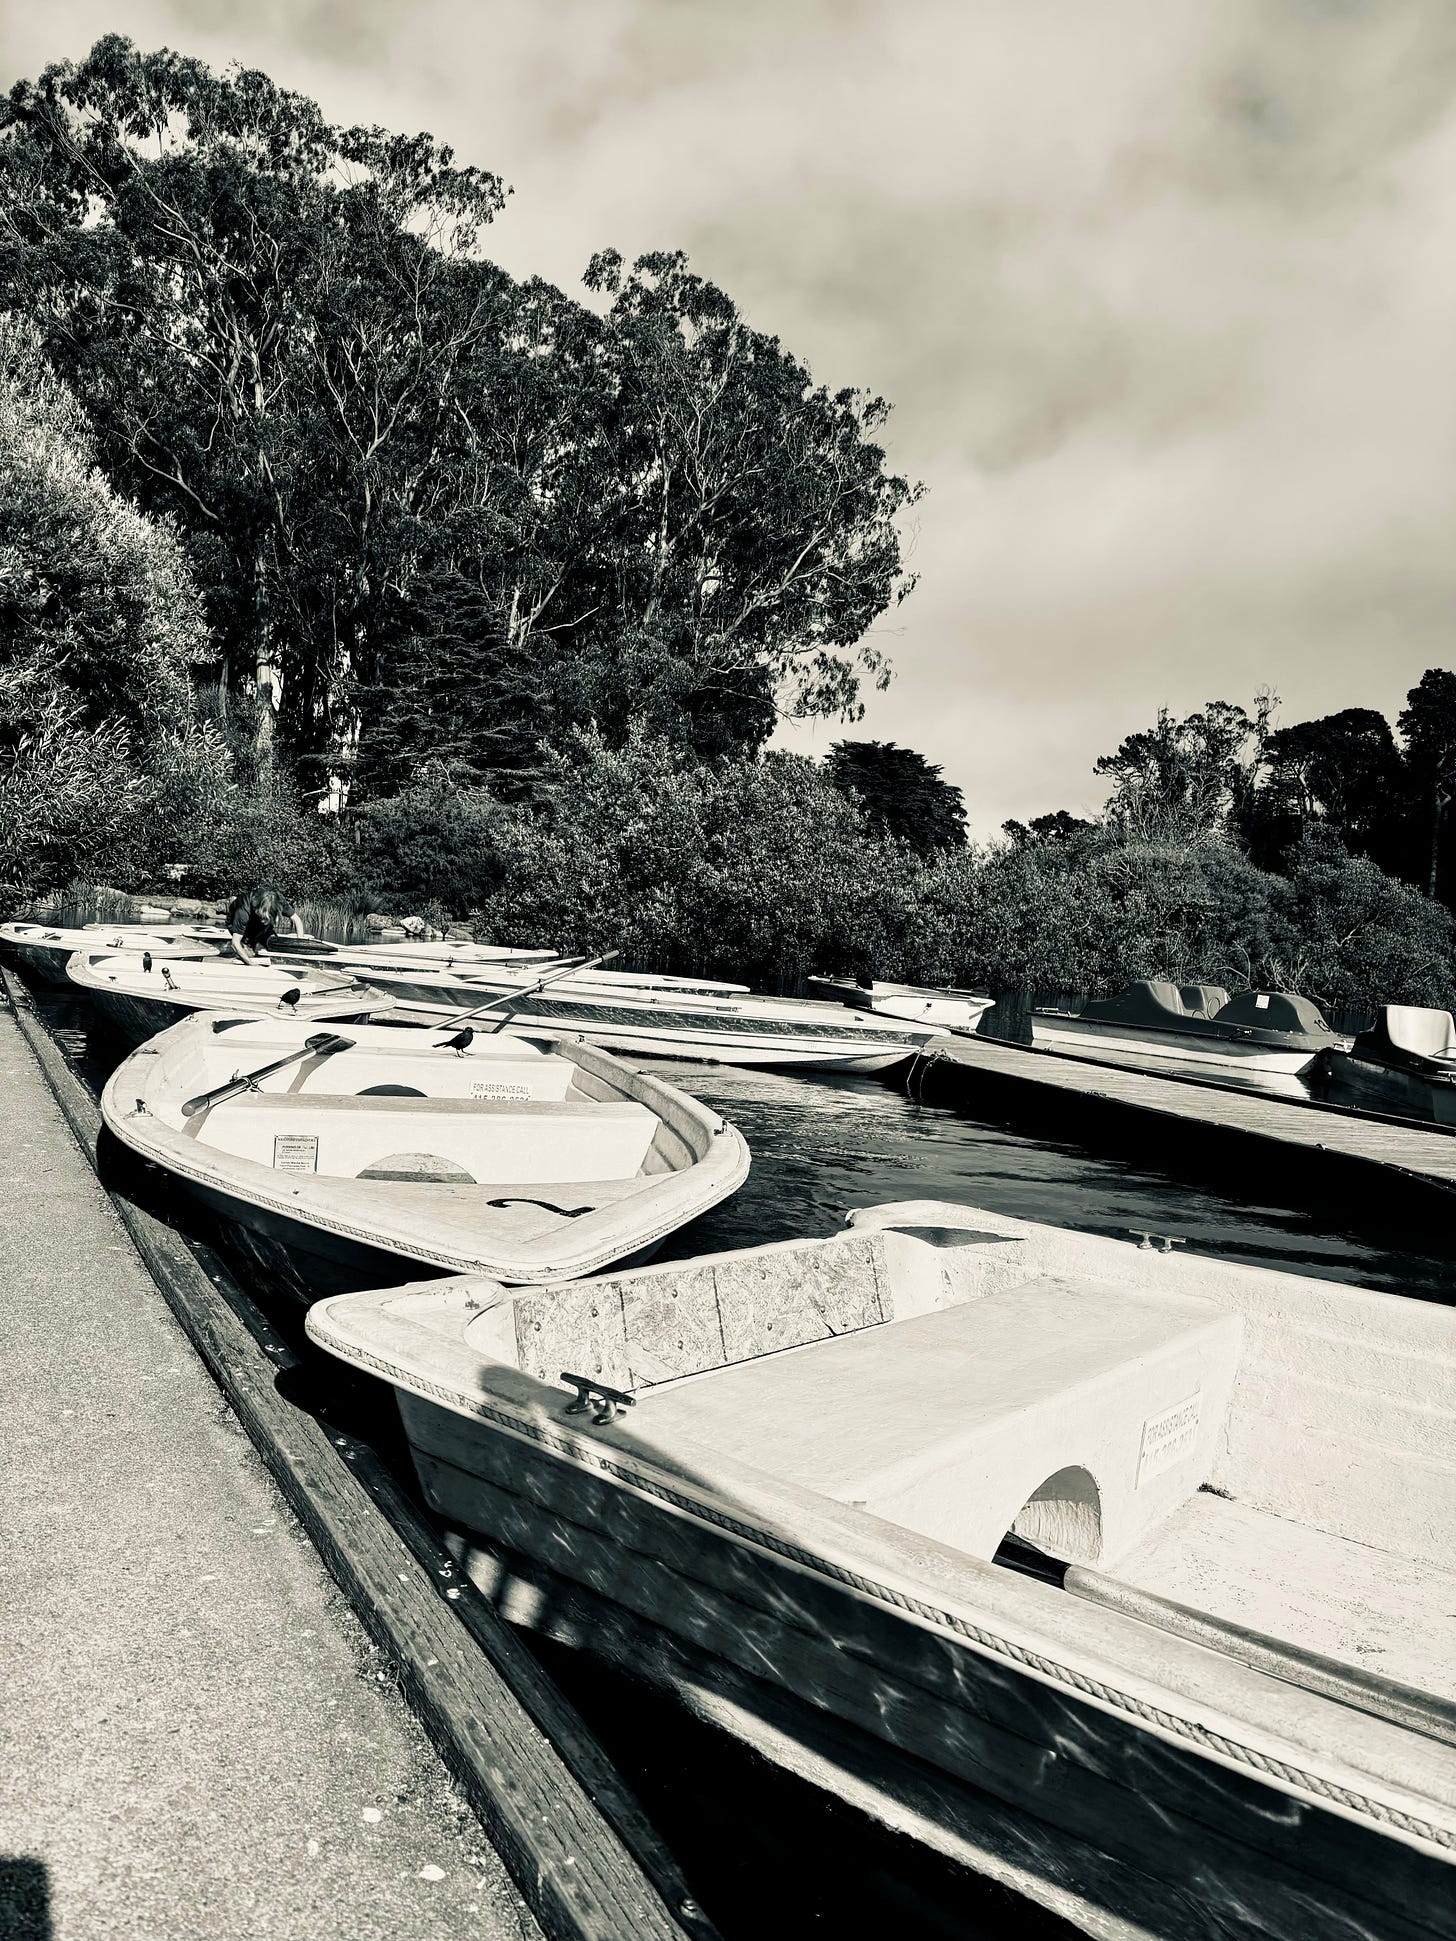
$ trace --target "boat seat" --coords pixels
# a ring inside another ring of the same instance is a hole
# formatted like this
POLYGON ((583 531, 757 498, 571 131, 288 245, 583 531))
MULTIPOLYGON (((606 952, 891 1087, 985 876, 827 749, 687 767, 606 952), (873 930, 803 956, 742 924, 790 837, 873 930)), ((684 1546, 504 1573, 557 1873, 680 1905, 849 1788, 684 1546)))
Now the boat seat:
POLYGON ((1383 1008, 1388 1039, 1396 1048, 1424 1057, 1447 1058, 1456 1053, 1456 1025, 1450 1012, 1415 1006, 1390 1005, 1383 1008))
POLYGON ((476 1182, 502 1186, 549 1179, 559 1186, 577 1181, 635 1177, 644 1162, 660 1121, 648 1107, 631 1100, 491 1100, 410 1096, 256 1092, 222 1102, 188 1124, 201 1144, 280 1172, 315 1173, 338 1178, 379 1177, 396 1180, 476 1182))
POLYGON ((639 1395, 631 1426, 644 1441, 686 1439, 985 1559, 1011 1528, 1061 1558, 1107 1564, 1139 1542, 1210 1479, 1240 1352, 1242 1320, 1202 1299, 1143 1293, 1089 1280, 1046 1276, 970 1302, 721 1369, 639 1395))

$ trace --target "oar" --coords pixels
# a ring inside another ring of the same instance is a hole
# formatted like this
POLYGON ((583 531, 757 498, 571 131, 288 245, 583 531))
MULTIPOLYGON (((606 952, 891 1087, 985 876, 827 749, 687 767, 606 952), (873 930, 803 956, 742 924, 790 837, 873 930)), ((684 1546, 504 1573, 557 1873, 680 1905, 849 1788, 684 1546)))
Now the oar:
POLYGON ((557 980, 577 975, 611 962, 620 955, 620 951, 614 950, 591 960, 569 964, 542 975, 532 984, 504 994, 484 1004, 438 1021, 434 1029, 461 1024, 471 1018, 483 1015, 501 1006, 510 1006, 536 993, 557 980))
POLYGON ((183 1117, 189 1119, 217 1103, 256 1086, 256 1082, 310 1056, 324 1057, 352 1049, 355 1041, 330 1033, 319 1033, 310 1037, 301 1048, 248 1074, 240 1074, 224 1084, 186 1101, 181 1108, 183 1117))

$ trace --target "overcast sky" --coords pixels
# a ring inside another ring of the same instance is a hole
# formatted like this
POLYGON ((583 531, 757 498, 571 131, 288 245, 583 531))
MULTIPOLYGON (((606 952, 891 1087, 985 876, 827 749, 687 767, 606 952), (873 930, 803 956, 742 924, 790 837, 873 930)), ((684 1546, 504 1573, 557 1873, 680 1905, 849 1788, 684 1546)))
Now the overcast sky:
MULTIPOLYGON (((574 287, 593 250, 680 247, 831 386, 862 385, 890 399, 893 466, 928 485, 906 537, 921 584, 881 633, 897 676, 856 731, 920 748, 964 789, 974 828, 1102 799, 1092 762, 1156 713, 1275 689, 1286 722, 1356 704, 1395 712, 1424 667, 1456 664, 1456 314, 1456 4, 1447 0, 658 0, 0 0, 0 61, 6 84, 115 30, 223 63, 235 57, 315 96, 332 119, 431 130, 514 188, 492 244, 504 266, 574 287)), ((821 753, 842 727, 795 731, 793 745, 821 753)))

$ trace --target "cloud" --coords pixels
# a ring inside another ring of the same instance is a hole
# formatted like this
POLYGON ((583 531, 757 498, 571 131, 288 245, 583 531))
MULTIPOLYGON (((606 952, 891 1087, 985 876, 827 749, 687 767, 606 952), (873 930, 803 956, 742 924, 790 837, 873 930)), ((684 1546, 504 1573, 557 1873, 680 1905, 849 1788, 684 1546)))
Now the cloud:
MULTIPOLYGON (((859 730, 919 746, 964 786, 978 826, 1098 799, 1091 763, 1164 702, 1180 709, 1274 685, 1289 719, 1354 703, 1393 710, 1425 666, 1449 660, 1456 554, 1450 542, 1456 373, 1449 342, 1456 255, 1456 10, 1439 0, 967 0, 737 0, 540 0, 528 7, 457 0, 254 1, 243 20, 218 0, 55 0, 7 27, 6 65, 22 73, 112 27, 220 60, 234 54, 319 97, 332 117, 432 129, 515 187, 493 245, 506 266, 572 284, 593 249, 681 246, 831 384, 862 384, 892 399, 891 460, 930 486, 911 535, 921 586, 884 629, 899 675, 859 730)), ((838 731, 819 727, 795 738, 819 749, 838 731)))

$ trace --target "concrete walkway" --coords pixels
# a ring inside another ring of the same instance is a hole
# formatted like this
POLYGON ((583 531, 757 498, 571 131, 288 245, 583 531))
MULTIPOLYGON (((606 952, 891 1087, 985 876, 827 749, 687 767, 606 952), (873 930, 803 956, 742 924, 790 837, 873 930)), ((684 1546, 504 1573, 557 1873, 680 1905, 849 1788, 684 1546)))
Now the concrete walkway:
POLYGON ((72 1137, 8 1010, 0 1010, 0 1704, 0 1934, 13 1941, 321 1941, 535 1941, 539 1931, 483 1835, 176 1324, 72 1137))

